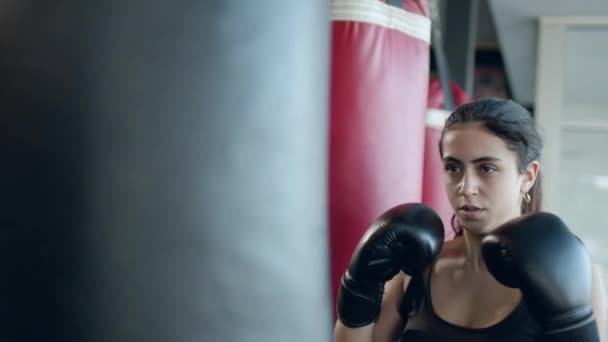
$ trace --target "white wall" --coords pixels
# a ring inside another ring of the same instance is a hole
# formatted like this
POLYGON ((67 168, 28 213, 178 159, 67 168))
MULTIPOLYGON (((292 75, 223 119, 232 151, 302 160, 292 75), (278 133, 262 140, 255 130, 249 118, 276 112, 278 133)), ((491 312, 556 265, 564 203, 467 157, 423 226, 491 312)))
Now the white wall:
POLYGON ((546 210, 554 212, 561 216, 564 220, 586 244, 595 263, 601 266, 605 281, 608 285, 608 67, 608 17, 545 17, 540 20, 536 98, 536 115, 545 139, 545 156, 542 162, 545 179, 543 183, 545 197, 543 204, 546 210))

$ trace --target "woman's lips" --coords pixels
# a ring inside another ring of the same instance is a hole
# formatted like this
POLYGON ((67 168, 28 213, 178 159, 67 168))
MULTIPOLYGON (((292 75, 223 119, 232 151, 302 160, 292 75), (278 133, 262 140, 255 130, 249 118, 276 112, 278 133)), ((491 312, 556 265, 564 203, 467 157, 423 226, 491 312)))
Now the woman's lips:
POLYGON ((458 210, 461 216, 471 219, 478 218, 483 210, 482 208, 472 205, 464 205, 458 208, 458 210))

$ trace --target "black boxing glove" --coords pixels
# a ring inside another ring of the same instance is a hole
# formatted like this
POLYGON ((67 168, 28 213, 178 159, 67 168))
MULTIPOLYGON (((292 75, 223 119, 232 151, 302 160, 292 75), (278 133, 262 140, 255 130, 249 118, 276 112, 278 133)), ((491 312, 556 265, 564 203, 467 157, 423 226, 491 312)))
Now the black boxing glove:
POLYGON ((525 215, 504 224, 482 239, 482 254, 489 272, 503 285, 521 290, 523 298, 531 313, 541 325, 543 330, 542 341, 599 342, 599 337, 591 305, 591 264, 588 254, 581 241, 571 232, 560 218, 550 213, 537 213, 525 215))
POLYGON ((444 231, 442 221, 433 209, 421 204, 413 203, 398 205, 382 214, 368 229, 359 242, 352 256, 348 269, 342 277, 337 300, 338 319, 346 326, 352 328, 366 326, 376 321, 379 315, 385 283, 396 275, 401 270, 410 275, 417 274, 429 266, 442 248, 444 237, 444 231))

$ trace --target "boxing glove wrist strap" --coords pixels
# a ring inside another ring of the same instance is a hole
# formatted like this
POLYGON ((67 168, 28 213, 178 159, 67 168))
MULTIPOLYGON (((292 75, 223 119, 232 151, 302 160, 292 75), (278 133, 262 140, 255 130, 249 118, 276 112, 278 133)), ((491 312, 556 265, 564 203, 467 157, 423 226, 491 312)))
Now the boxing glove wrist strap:
POLYGON ((551 317, 551 319, 544 319, 542 323, 543 331, 542 341, 551 342, 560 342, 564 341, 581 342, 599 342, 599 335, 597 330, 597 326, 591 306, 583 306, 557 316, 551 317))
POLYGON ((352 328, 362 327, 375 322, 379 316, 384 288, 383 284, 378 284, 362 285, 353 279, 346 273, 342 278, 337 300, 337 305, 338 317, 345 326, 352 328))
POLYGON ((540 341, 545 342, 599 342, 599 334, 597 328, 596 320, 592 320, 582 325, 578 325, 578 326, 569 330, 554 332, 546 332, 541 336, 540 341))

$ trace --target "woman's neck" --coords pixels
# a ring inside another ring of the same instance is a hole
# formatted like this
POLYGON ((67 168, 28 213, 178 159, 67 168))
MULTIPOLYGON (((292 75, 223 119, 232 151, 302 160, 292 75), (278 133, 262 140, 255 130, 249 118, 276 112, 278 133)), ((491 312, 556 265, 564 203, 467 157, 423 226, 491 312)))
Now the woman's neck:
POLYGON ((481 253, 481 240, 483 237, 483 235, 478 235, 467 230, 468 229, 463 229, 464 248, 465 266, 473 271, 486 271, 487 269, 481 253))

